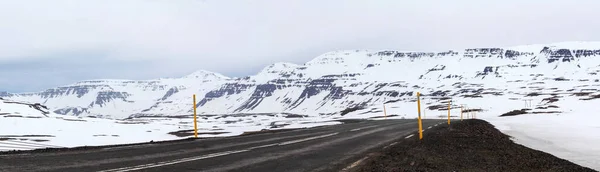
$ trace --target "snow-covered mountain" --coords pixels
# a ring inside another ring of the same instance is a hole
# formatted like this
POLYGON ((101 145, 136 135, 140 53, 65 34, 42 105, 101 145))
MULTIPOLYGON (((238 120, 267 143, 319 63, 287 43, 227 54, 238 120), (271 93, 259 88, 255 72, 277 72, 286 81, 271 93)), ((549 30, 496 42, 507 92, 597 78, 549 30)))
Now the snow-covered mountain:
POLYGON ((241 135, 246 132, 309 127, 338 124, 347 119, 400 119, 417 117, 415 92, 422 92, 422 118, 447 118, 449 98, 452 119, 469 118, 476 116, 490 122, 518 143, 536 149, 541 150, 585 166, 600 170, 600 150, 593 146, 600 143, 600 125, 596 122, 600 117, 593 112, 600 111, 600 51, 600 42, 568 42, 542 45, 532 45, 498 48, 473 48, 440 52, 367 51, 363 50, 338 51, 326 53, 302 65, 283 63, 272 64, 255 75, 242 78, 229 78, 222 75, 206 71, 199 71, 181 78, 166 78, 143 81, 119 80, 104 80, 84 81, 36 93, 14 93, 0 92, 0 141, 0 151, 17 149, 26 150, 37 147, 16 147, 15 144, 39 145, 40 143, 67 147, 89 145, 102 145, 176 139, 192 135, 193 119, 189 115, 192 111, 192 95, 197 94, 198 111, 204 115, 197 121, 202 137, 217 137, 241 135), (166 116, 122 119, 104 119, 84 116, 119 118, 147 116, 166 116))
POLYGON ((30 103, 7 100, 3 99, 5 98, 0 98, 0 114, 4 117, 8 116, 11 117, 11 116, 18 117, 26 116, 33 117, 47 117, 51 113, 47 107, 38 103, 30 103))
POLYGON ((173 100, 172 96, 187 94, 187 98, 197 91, 201 92, 204 90, 209 91, 216 88, 229 78, 219 74, 205 71, 198 71, 194 73, 181 78, 163 78, 155 80, 140 81, 126 80, 101 80, 83 81, 70 85, 49 89, 45 91, 37 93, 25 93, 15 94, 3 92, 0 96, 20 101, 33 102, 40 102, 54 110, 55 113, 59 114, 81 116, 79 115, 89 116, 106 117, 125 118, 132 114, 139 113, 150 108, 159 102, 163 102, 168 99, 173 100))
POLYGON ((420 91, 426 96, 458 96, 467 97, 482 93, 493 94, 500 94, 514 86, 508 83, 532 80, 540 82, 551 80, 598 82, 596 75, 600 72, 600 42, 567 42, 546 45, 530 45, 500 48, 473 48, 440 52, 414 52, 382 50, 378 51, 355 50, 349 51, 337 51, 326 53, 302 65, 286 63, 278 63, 268 66, 256 75, 240 78, 230 78, 213 72, 199 71, 181 78, 167 78, 143 81, 121 80, 102 80, 84 81, 36 93, 12 93, 0 92, 0 96, 20 101, 39 102, 53 110, 55 114, 125 118, 132 116, 160 116, 189 115, 192 111, 191 95, 198 94, 197 106, 199 114, 254 113, 271 113, 286 112, 316 116, 337 113, 349 107, 365 107, 390 102, 414 99, 415 92, 420 91))

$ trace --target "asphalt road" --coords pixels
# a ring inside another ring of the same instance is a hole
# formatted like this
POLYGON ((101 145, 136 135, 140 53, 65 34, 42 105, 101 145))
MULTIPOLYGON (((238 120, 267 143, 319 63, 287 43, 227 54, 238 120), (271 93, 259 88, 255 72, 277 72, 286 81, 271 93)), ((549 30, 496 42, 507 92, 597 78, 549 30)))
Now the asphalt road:
MULTIPOLYGON (((0 171, 78 171, 95 171, 114 172, 137 171, 242 171, 246 172, 253 171, 283 171, 287 172, 300 171, 339 171, 350 166, 370 152, 392 144, 397 140, 410 136, 418 130, 416 120, 379 120, 313 128, 282 132, 261 134, 224 138, 202 139, 178 142, 149 144, 141 145, 55 152, 29 153, 6 155, 0 155, 0 171)), ((443 124, 444 120, 424 120, 424 129, 439 123, 443 124)))

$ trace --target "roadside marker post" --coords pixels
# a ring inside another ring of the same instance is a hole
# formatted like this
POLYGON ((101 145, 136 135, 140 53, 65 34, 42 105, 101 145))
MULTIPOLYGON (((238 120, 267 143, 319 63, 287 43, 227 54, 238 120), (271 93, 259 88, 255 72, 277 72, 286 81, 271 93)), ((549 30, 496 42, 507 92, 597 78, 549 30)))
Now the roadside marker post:
POLYGON ((452 100, 450 99, 448 103, 448 125, 450 125, 450 116, 451 104, 452 100))
POLYGON ((197 120, 196 105, 196 96, 194 93, 193 98, 193 105, 194 115, 193 119, 194 125, 194 137, 197 138, 198 138, 197 120))
POLYGON ((383 105, 384 115, 384 119, 387 119, 386 107, 384 103, 383 105))
POLYGON ((460 121, 462 121, 462 105, 460 105, 460 121))
POLYGON ((421 113, 420 96, 420 92, 417 92, 417 96, 418 112, 418 125, 419 135, 419 139, 422 140, 423 138, 422 121, 421 117, 421 113))
POLYGON ((471 109, 469 109, 469 119, 473 119, 473 110, 471 109))
POLYGON ((470 119, 470 115, 469 108, 468 106, 466 107, 465 108, 467 112, 466 113, 467 117, 465 118, 470 119))

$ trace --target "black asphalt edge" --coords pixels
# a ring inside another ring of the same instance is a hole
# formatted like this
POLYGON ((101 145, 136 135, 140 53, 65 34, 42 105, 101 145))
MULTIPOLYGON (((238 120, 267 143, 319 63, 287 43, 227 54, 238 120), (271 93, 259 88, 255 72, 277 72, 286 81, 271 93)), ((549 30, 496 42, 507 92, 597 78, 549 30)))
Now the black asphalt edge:
MULTIPOLYGON (((4 151, 0 152, 0 155, 30 154, 35 153, 52 153, 61 152, 89 150, 96 150, 108 148, 113 148, 135 146, 148 145, 161 144, 176 143, 189 142, 197 140, 216 139, 219 138, 184 138, 186 139, 181 139, 158 141, 154 141, 134 143, 124 144, 105 145, 99 146, 82 146, 67 148, 45 148, 29 150, 18 150, 4 151)), ((245 137, 255 135, 270 134, 303 130, 310 129, 326 127, 329 127, 333 125, 326 125, 324 126, 319 126, 304 128, 283 129, 275 130, 269 130, 253 132, 246 132, 240 135, 233 136, 221 137, 222 138, 228 138, 245 137)), ((352 120, 348 121, 340 120, 331 120, 334 121, 342 122, 342 124, 336 124, 339 125, 353 123, 369 121, 367 120, 352 120)))

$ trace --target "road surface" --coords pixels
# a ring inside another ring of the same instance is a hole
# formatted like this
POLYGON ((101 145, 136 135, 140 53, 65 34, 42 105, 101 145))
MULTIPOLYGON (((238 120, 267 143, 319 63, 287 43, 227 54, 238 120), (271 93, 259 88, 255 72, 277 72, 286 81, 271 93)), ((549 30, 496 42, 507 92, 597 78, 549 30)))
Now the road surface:
MULTIPOLYGON (((148 144, 131 146, 113 147, 93 149, 38 153, 27 153, 7 155, 0 155, 0 171, 80 171, 122 172, 129 171, 155 171, 159 172, 168 171, 255 171, 259 172, 270 171, 340 171, 374 150, 383 148, 396 140, 406 138, 418 130, 416 120, 388 120, 368 121, 274 133, 270 133, 224 138, 202 139, 178 142, 148 144)), ((425 129, 436 124, 443 123, 445 120, 424 120, 423 127, 425 129)))

